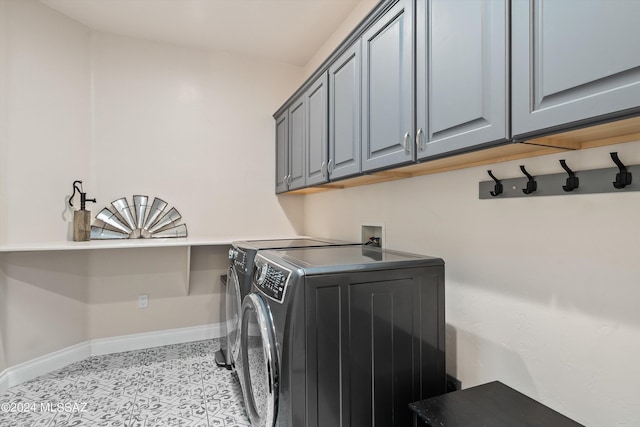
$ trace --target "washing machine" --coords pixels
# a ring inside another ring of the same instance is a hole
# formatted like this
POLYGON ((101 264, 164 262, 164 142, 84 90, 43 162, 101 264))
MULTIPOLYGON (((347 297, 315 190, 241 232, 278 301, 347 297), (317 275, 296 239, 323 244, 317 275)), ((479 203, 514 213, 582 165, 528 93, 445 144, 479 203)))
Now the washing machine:
POLYGON ((407 404, 446 392, 444 290, 444 264, 443 259, 366 246, 334 246, 260 251, 256 256, 252 286, 242 305, 240 356, 245 406, 253 427, 326 427, 330 426, 357 427, 411 425, 412 417, 407 404))
POLYGON ((278 239, 262 240, 233 241, 229 253, 230 266, 228 270, 225 303, 226 353, 224 357, 227 367, 234 370, 238 358, 239 344, 239 325, 242 300, 248 293, 250 288, 255 256, 259 251, 269 249, 311 247, 335 245, 360 245, 360 243, 353 243, 329 239, 311 237, 311 238, 278 239))

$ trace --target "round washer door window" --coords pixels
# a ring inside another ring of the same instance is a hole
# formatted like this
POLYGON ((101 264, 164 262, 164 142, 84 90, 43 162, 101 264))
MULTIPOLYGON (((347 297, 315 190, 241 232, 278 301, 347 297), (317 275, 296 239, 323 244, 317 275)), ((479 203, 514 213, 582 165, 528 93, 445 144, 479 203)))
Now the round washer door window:
POLYGON ((278 380, 279 370, 275 342, 273 324, 267 306, 262 297, 256 294, 249 294, 244 300, 242 307, 241 348, 241 352, 244 387, 242 386, 246 409, 253 427, 274 427, 278 402, 278 380))
POLYGON ((233 366, 238 360, 238 355, 240 347, 240 317, 242 300, 241 296, 238 276, 233 265, 228 272, 228 280, 225 299, 226 319, 227 341, 227 362, 233 366))

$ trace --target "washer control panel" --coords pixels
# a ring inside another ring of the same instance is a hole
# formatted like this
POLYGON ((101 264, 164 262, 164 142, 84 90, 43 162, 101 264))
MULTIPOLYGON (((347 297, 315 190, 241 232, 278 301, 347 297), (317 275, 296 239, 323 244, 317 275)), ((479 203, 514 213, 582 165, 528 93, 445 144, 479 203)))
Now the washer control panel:
POLYGON ((255 261, 254 284, 264 295, 271 299, 280 303, 283 303, 288 280, 292 272, 282 266, 276 265, 261 258, 257 257, 255 261))
POLYGON ((238 248, 232 247, 229 251, 229 258, 232 265, 244 272, 246 271, 246 252, 238 248))

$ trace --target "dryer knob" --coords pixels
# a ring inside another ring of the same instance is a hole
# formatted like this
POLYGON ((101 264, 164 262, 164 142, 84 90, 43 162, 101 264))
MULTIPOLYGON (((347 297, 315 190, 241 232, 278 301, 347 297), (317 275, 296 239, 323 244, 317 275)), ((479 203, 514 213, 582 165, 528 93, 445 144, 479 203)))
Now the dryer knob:
POLYGON ((230 248, 228 254, 228 256, 230 260, 234 260, 237 256, 238 255, 238 251, 236 249, 232 248, 230 248))
POLYGON ((261 265, 260 264, 258 272, 256 276, 256 282, 258 285, 262 285, 265 283, 267 276, 269 268, 269 264, 265 263, 261 265))

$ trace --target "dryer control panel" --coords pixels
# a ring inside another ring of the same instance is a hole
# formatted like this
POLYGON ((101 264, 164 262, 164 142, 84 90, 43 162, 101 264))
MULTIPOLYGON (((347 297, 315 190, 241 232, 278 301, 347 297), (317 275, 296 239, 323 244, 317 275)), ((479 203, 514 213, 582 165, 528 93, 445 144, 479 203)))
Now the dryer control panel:
POLYGON ((238 248, 233 247, 229 249, 229 257, 231 264, 237 268, 239 268, 242 272, 246 272, 246 252, 238 248))
POLYGON ((284 302, 285 293, 288 281, 291 274, 291 271, 281 266, 276 265, 261 258, 257 257, 255 261, 254 284, 264 295, 271 299, 280 303, 284 302))

